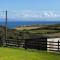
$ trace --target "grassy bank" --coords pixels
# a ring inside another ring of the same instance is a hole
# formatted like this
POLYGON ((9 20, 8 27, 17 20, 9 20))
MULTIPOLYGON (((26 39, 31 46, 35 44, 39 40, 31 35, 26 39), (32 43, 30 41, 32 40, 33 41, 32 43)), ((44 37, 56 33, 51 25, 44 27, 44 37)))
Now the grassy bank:
POLYGON ((33 51, 35 50, 31 51, 31 50, 20 49, 16 48, 18 49, 14 48, 2 48, 4 47, 0 48, 0 60, 60 60, 60 55, 54 53, 50 53, 39 51, 33 51))

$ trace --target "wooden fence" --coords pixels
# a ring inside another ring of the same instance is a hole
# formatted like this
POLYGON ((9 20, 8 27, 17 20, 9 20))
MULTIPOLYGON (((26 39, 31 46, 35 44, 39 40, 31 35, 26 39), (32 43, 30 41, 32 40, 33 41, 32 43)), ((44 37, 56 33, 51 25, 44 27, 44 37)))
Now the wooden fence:
POLYGON ((15 47, 23 47, 25 43, 25 40, 13 40, 9 39, 11 40, 6 40, 6 46, 15 47))
POLYGON ((13 40, 11 39, 7 40, 3 41, 5 40, 0 40, 1 44, 0 42, 0 46, 11 47, 22 47, 26 49, 28 49, 26 48, 32 49, 45 50, 47 50, 47 39, 45 38, 41 38, 37 39, 26 39, 22 40, 24 39, 18 40, 13 40))
POLYGON ((23 47, 25 42, 25 40, 16 40, 11 39, 7 40, 0 40, 0 46, 11 47, 23 47))
POLYGON ((47 51, 53 51, 60 52, 60 42, 59 41, 57 42, 51 41, 47 41, 47 51))
POLYGON ((45 50, 52 51, 56 51, 60 52, 60 42, 59 41, 57 42, 51 41, 47 41, 47 39, 45 38, 42 38, 38 39, 32 39, 20 40, 13 40, 11 39, 7 40, 3 41, 5 40, 0 40, 0 46, 13 47, 22 47, 26 49, 28 48, 32 49, 45 50))
POLYGON ((27 48, 40 50, 47 50, 47 38, 40 38, 38 39, 31 39, 25 40, 25 47, 27 50, 27 48))

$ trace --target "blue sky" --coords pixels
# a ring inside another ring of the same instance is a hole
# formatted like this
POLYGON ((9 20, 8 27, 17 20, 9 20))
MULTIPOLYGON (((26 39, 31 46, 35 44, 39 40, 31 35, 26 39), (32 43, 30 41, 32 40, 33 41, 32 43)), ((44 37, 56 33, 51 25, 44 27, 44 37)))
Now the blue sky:
POLYGON ((29 10, 27 9, 34 10, 60 10, 59 6, 60 8, 60 0, 0 0, 0 9, 3 10, 7 9, 8 10, 29 10))
MULTIPOLYGON (((42 20, 40 19, 45 20, 43 19, 50 20, 48 19, 55 20, 60 20, 60 0, 0 0, 0 11, 5 11, 7 8, 8 12, 8 16, 9 18, 13 18, 17 19, 17 18, 21 20, 42 20)), ((0 16, 3 17, 5 16, 0 16)))

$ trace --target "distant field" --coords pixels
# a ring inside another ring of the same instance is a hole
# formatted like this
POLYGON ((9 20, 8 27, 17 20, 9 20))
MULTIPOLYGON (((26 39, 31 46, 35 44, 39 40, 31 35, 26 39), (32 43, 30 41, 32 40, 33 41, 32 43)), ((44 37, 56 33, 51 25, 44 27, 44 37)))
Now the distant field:
POLYGON ((35 33, 40 33, 44 34, 51 33, 59 33, 60 31, 60 30, 29 30, 30 32, 35 33))
POLYGON ((60 33, 60 24, 55 24, 57 25, 42 25, 30 26, 25 26, 17 27, 16 30, 28 30, 29 32, 36 33, 46 34, 51 33, 60 33))
POLYGON ((22 49, 16 48, 5 48, 1 47, 3 48, 0 47, 0 60, 60 60, 60 55, 59 55, 55 53, 49 53, 44 51, 43 53, 43 51, 31 50, 33 51, 29 50, 22 49))
POLYGON ((26 30, 35 29, 39 28, 39 27, 27 26, 25 27, 17 27, 16 30, 26 30))

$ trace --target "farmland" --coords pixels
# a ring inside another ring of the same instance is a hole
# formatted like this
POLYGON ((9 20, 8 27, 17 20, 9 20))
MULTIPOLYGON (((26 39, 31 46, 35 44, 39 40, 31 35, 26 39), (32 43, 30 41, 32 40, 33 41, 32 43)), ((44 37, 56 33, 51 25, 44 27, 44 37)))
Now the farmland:
POLYGON ((56 24, 54 25, 37 25, 33 26, 35 25, 28 26, 24 26, 16 27, 16 30, 23 31, 27 31, 33 33, 45 34, 56 33, 60 33, 60 24, 56 24))

